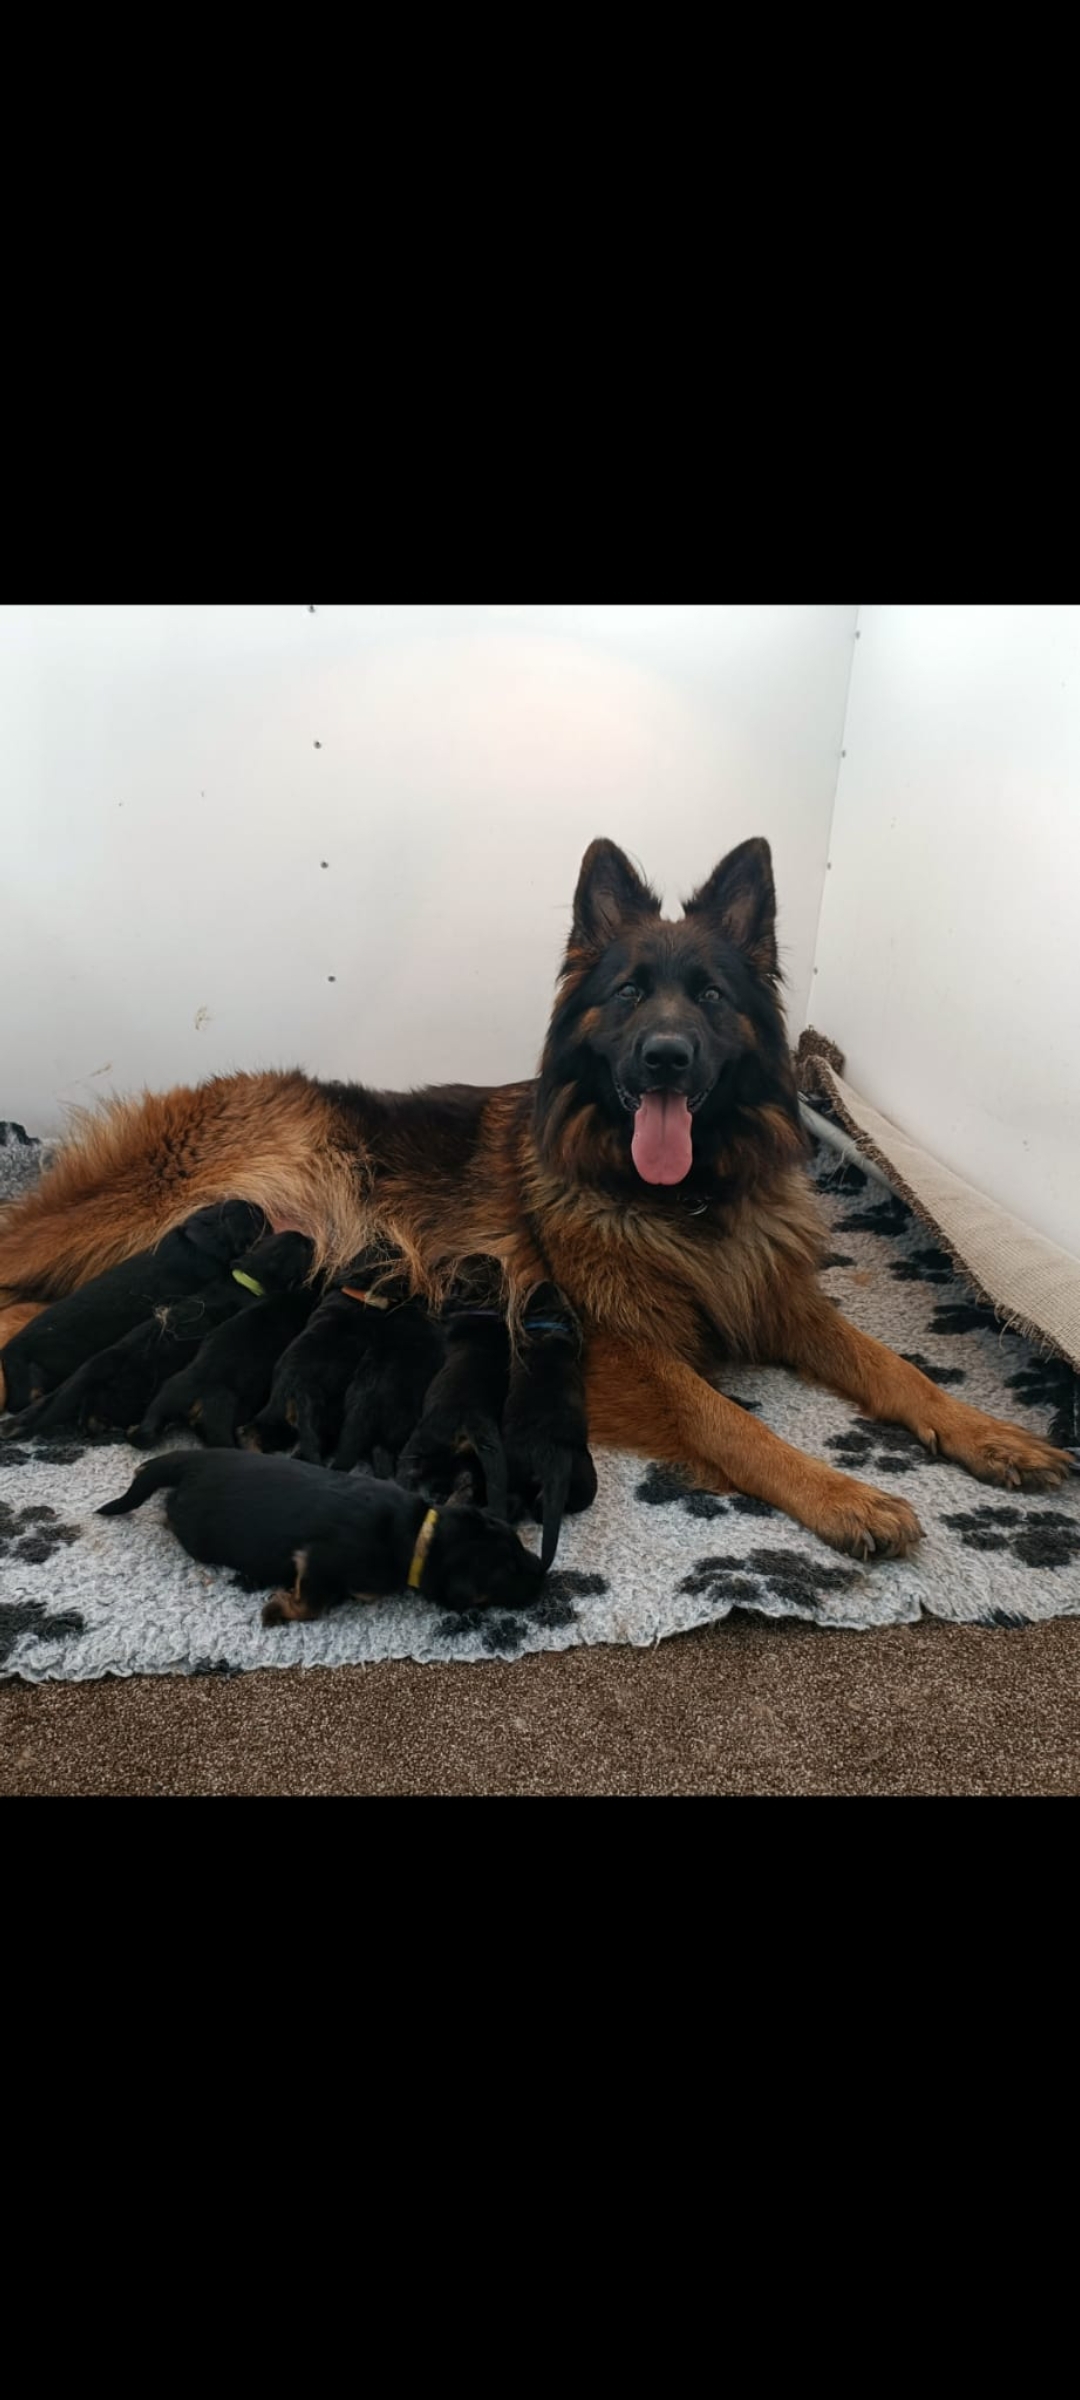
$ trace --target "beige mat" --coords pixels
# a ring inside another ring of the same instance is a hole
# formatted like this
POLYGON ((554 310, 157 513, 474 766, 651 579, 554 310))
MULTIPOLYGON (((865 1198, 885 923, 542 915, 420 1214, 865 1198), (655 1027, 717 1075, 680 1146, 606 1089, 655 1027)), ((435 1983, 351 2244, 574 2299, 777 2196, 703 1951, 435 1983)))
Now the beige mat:
POLYGON ((860 1153, 884 1174, 895 1191, 930 1227, 953 1262, 1006 1325, 1080 1369, 1080 1261, 1033 1230, 924 1151, 844 1081, 842 1053, 826 1038, 809 1027, 800 1038, 796 1059, 800 1089, 812 1100, 816 1095, 852 1137, 860 1153))

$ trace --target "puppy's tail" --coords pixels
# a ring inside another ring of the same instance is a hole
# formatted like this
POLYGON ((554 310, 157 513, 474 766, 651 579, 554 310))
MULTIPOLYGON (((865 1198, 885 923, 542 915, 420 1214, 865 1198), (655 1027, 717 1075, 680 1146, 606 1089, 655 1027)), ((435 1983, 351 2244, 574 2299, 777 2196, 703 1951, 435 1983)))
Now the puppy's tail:
POLYGON ((546 1573, 554 1561, 569 1496, 573 1466, 572 1452, 566 1447, 561 1447, 554 1453, 541 1487, 542 1517, 541 1566, 546 1573))
POLYGON ((182 1481, 190 1460, 200 1456, 199 1452, 176 1450, 159 1455, 138 1470, 131 1485, 125 1493, 100 1507, 97 1512, 104 1517, 127 1513, 137 1508, 155 1491, 166 1486, 176 1486, 182 1481))

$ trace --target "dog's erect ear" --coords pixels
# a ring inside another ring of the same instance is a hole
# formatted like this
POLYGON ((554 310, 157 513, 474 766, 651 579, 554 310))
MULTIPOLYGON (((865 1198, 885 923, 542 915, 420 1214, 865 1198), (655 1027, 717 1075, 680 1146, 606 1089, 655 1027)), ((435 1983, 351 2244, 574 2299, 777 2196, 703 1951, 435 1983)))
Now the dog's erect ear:
POLYGON ((717 932, 741 950, 758 973, 774 977, 779 970, 775 933, 776 898, 769 843, 761 836, 746 840, 724 857, 698 891, 684 903, 685 916, 706 916, 717 932))
POLYGON ((660 916, 660 899, 641 878, 623 851, 609 839, 598 839, 590 845, 583 859, 575 895, 570 949, 599 953, 614 940, 624 925, 660 916))

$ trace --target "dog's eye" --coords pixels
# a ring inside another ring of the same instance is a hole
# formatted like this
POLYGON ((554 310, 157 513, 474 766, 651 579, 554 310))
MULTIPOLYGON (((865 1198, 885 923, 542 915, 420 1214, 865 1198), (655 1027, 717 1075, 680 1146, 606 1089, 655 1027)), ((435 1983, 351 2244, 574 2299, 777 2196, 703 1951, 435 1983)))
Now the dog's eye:
POLYGON ((631 981, 618 988, 614 996, 619 999, 630 1002, 636 1002, 641 996, 638 987, 631 981))
POLYGON ((722 996, 718 987, 710 986, 701 991, 698 996, 699 1002, 712 1002, 719 1001, 722 996))

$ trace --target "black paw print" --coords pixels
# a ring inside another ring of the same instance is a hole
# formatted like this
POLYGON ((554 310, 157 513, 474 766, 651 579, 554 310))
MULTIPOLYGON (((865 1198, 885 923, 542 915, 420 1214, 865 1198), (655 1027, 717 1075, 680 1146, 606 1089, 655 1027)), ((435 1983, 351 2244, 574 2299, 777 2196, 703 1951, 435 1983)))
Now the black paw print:
POLYGON ((50 1614, 44 1602, 32 1601, 0 1605, 0 1666, 5 1666, 17 1643, 28 1633, 42 1634, 54 1640, 81 1635, 85 1628, 85 1620, 78 1612, 68 1611, 50 1614))
POLYGON ((1053 1509, 1022 1510, 1008 1505, 983 1504, 969 1511, 944 1515, 940 1522, 959 1532, 963 1546, 982 1552, 1007 1550, 1025 1566, 1041 1569, 1069 1566, 1080 1553, 1080 1520, 1053 1509))
POLYGON ((744 1557, 702 1557, 679 1585, 678 1591, 734 1604, 755 1601, 766 1591, 791 1606, 817 1615, 820 1601, 830 1592, 845 1590, 860 1579, 852 1569, 826 1566, 807 1554, 756 1547, 744 1557))
POLYGON ((53 1508, 45 1504, 34 1504, 17 1511, 5 1502, 0 1502, 0 1553, 5 1551, 27 1563, 43 1564, 58 1547, 68 1546, 79 1538, 79 1528, 66 1525, 59 1521, 53 1508))
POLYGON ((468 1632, 478 1632, 484 1649, 490 1654, 517 1655, 523 1647, 528 1628, 524 1615, 500 1614, 484 1609, 471 1610, 449 1614, 440 1620, 434 1628, 435 1638, 448 1641, 456 1640, 468 1632))
POLYGON ((648 1467, 643 1481, 635 1489, 635 1497, 648 1505, 681 1504, 685 1515, 701 1520, 713 1521, 734 1511, 742 1514, 771 1515, 775 1513, 771 1504, 748 1495, 734 1495, 728 1500, 695 1488, 686 1472, 677 1466, 653 1462, 648 1467))
POLYGON ((607 1580, 599 1574, 566 1569, 549 1572, 538 1596, 527 1604, 525 1612, 531 1624, 554 1628, 577 1622, 579 1612, 573 1605, 573 1599, 605 1594, 609 1588, 607 1580))
POLYGON ((676 1466, 653 1462, 648 1466, 644 1479, 635 1489, 635 1498, 648 1505, 655 1506, 679 1503, 689 1516, 711 1520, 726 1514, 725 1501, 693 1487, 686 1473, 676 1466))
POLYGON ((907 1473, 929 1462, 928 1455, 916 1437, 905 1429, 893 1426, 882 1427, 874 1420, 858 1417, 852 1430, 828 1438, 826 1446, 839 1454, 845 1467, 853 1469, 873 1466, 874 1472, 907 1473))
POLYGON ((33 1452, 5 1444, 0 1445, 0 1466, 18 1466, 41 1463, 67 1465, 75 1462, 83 1456, 84 1445, 65 1442, 41 1442, 36 1444, 33 1452))
MULTIPOLYGON (((828 1145, 822 1144, 818 1147, 811 1169, 811 1180, 826 1194, 834 1193, 841 1195, 865 1190, 868 1178, 865 1171, 853 1163, 842 1159, 828 1145)), ((814 1102, 821 1114, 825 1113, 819 1102, 814 1102)))
POLYGON ((911 1213, 906 1204, 891 1194, 883 1200, 835 1220, 835 1231, 866 1231, 891 1238, 905 1231, 910 1223, 911 1213))
POLYGON ((1006 1388, 1015 1394, 1020 1405, 1032 1407, 1050 1407, 1055 1411, 1046 1432, 1050 1441, 1064 1446, 1074 1446, 1080 1442, 1080 1378, 1066 1361, 1055 1359, 1039 1359, 1006 1380, 1006 1388))
POLYGON ((951 1335, 960 1335, 983 1330, 998 1334, 1009 1329, 1003 1328, 994 1310, 987 1305, 972 1301, 937 1307, 933 1313, 930 1330, 936 1333, 951 1335))
POLYGON ((907 1258, 890 1262, 889 1271, 893 1278, 900 1282, 920 1282, 937 1285, 947 1284, 954 1280, 953 1265, 947 1254, 938 1247, 926 1247, 913 1252, 907 1258))
POLYGON ((820 1272, 824 1272, 834 1268, 846 1268, 852 1266, 855 1262, 850 1255, 837 1252, 830 1252, 820 1262, 820 1272))
POLYGON ((906 1362, 913 1365, 935 1384, 943 1387, 963 1383, 967 1379, 965 1371, 958 1368, 938 1366, 919 1353, 900 1353, 906 1362))
POLYGON ((526 1622, 522 1617, 508 1614, 496 1615, 487 1611, 481 1634, 482 1647, 491 1654, 516 1655, 522 1649, 527 1629, 526 1622))
POLYGON ((520 1651, 530 1628, 554 1629, 578 1622, 578 1612, 572 1600, 603 1594, 610 1588, 606 1579, 599 1574, 567 1569, 549 1572, 539 1593, 517 1613, 494 1616, 490 1610, 474 1609, 445 1615, 434 1627, 435 1638, 447 1641, 456 1640, 468 1632, 479 1632, 484 1649, 503 1653, 520 1651))

